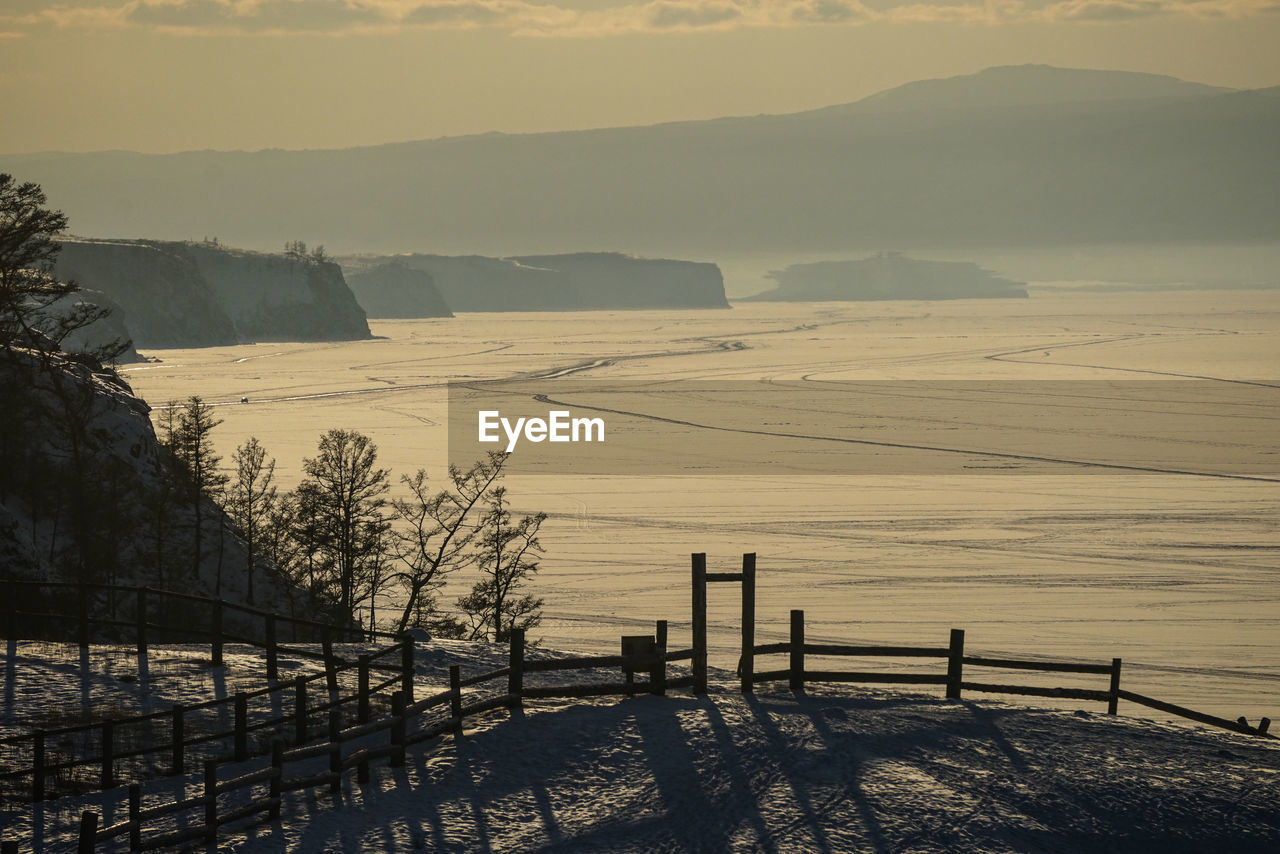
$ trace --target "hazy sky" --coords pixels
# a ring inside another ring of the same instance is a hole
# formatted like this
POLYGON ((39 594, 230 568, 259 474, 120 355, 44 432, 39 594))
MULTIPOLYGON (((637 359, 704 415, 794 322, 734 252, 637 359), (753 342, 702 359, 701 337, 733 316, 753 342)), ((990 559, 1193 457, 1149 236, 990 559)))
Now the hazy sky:
POLYGON ((131 149, 151 152, 193 149, 328 148, 489 131, 527 132, 791 111, 849 101, 915 79, 968 73, 993 65, 1029 63, 1156 72, 1217 85, 1252 87, 1280 85, 1280 0, 919 0, 775 0, 126 0, 0 0, 0 151, 131 149))

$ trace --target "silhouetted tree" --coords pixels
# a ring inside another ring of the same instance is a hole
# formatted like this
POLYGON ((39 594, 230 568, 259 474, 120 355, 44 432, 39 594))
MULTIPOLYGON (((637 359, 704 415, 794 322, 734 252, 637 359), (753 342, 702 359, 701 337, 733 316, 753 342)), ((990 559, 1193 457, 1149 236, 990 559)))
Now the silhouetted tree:
POLYGON ((307 477, 299 489, 300 510, 315 521, 314 537, 318 550, 328 557, 337 600, 344 613, 354 615, 356 606, 365 599, 376 595, 379 571, 386 542, 385 494, 389 487, 387 470, 377 467, 377 447, 368 437, 354 431, 331 429, 320 438, 317 457, 303 459, 303 469, 307 477))
POLYGON ((267 459, 265 450, 256 437, 252 437, 237 449, 233 457, 237 472, 229 483, 227 509, 245 543, 247 556, 247 602, 254 603, 254 581, 256 561, 262 549, 262 541, 277 498, 277 490, 274 484, 275 459, 267 459))
POLYGON ((547 514, 543 513, 523 517, 513 524, 507 504, 505 487, 498 486, 486 498, 487 511, 479 525, 475 540, 476 548, 475 558, 480 575, 470 594, 458 600, 458 606, 470 622, 470 639, 490 637, 496 642, 504 642, 509 639, 512 629, 531 629, 540 622, 543 599, 518 592, 538 569, 537 557, 543 551, 536 535, 547 514))
MULTIPOLYGON (((178 411, 177 417, 161 422, 167 429, 162 439, 172 456, 175 472, 193 519, 193 577, 198 578, 204 555, 204 536, 205 502, 209 496, 217 493, 228 482, 228 476, 218 470, 220 459, 214 452, 210 433, 223 421, 214 418, 213 409, 198 396, 192 396, 178 411)), ((215 581, 215 595, 221 595, 221 573, 215 581)), ((178 406, 170 402, 170 408, 178 406)))
MULTIPOLYGON (((47 355, 60 352, 64 341, 73 333, 107 315, 107 309, 74 299, 80 288, 73 282, 59 280, 53 273, 54 262, 61 247, 56 238, 66 231, 67 219, 61 212, 47 209, 45 195, 37 183, 18 183, 10 174, 0 174, 0 350, 20 347, 47 355)), ((128 342, 114 341, 71 354, 75 358, 90 362, 111 362, 128 348, 128 342)))

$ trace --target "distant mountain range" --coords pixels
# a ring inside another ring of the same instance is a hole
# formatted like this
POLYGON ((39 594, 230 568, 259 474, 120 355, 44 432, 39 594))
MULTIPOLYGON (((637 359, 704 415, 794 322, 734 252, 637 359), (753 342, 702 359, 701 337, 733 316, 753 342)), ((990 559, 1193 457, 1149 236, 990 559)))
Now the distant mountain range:
POLYGON ((1274 241, 1280 230, 1280 88, 1236 92, 1154 75, 1023 66, 991 69, 964 77, 916 82, 849 104, 801 113, 586 131, 520 135, 492 134, 329 151, 192 152, 162 156, 121 152, 0 155, 0 170, 40 183, 79 233, 183 239, 215 235, 238 245, 273 249, 299 237, 340 251, 477 253, 502 256, 589 249, 715 257, 717 253, 828 251, 844 249, 1053 246, 1087 243, 1274 241))

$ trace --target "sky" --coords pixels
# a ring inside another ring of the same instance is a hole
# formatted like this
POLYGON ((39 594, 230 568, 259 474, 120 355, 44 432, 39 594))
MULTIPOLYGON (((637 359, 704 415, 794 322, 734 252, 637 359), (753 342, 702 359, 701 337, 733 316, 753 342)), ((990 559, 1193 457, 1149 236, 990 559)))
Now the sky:
POLYGON ((121 149, 146 151, 334 148, 496 131, 520 133, 796 111, 850 101, 912 80, 971 73, 990 66, 1030 63, 1152 72, 1218 85, 1245 88, 1280 85, 1280 0, 679 0, 2 0, 0 15, 0 153, 121 149))

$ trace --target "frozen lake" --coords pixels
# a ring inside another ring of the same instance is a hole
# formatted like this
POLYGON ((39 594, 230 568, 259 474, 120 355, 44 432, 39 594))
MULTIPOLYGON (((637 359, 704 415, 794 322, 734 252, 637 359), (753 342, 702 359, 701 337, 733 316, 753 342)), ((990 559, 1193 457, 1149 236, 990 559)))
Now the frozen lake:
MULTIPOLYGON (((546 599, 544 622, 534 634, 550 647, 615 652, 619 637, 669 619, 673 645, 688 644, 690 552, 708 552, 711 570, 736 570, 743 551, 759 554, 757 643, 784 639, 789 608, 805 608, 810 640, 945 644, 949 627, 965 628, 970 652, 1097 661, 1123 657, 1125 688, 1225 716, 1280 717, 1280 466, 1276 368, 1280 361, 1280 291, 1100 293, 1057 288, 1033 290, 1030 300, 784 304, 752 303, 721 311, 474 314, 439 320, 370 322, 377 339, 359 342, 262 344, 192 350, 146 351, 159 362, 125 368, 128 381, 153 405, 197 394, 220 406, 215 442, 224 457, 253 434, 277 457, 281 484, 294 486, 322 431, 340 426, 372 435, 394 476, 423 467, 439 475, 446 464, 446 385, 449 381, 547 375, 576 367, 575 377, 623 382, 705 380, 756 383, 856 381, 1082 381, 1193 380, 1207 388, 1249 387, 1249 433, 1236 440, 1236 420, 1224 419, 1222 436, 1260 461, 1252 479, 994 465, 976 473, 823 474, 821 466, 781 473, 702 476, 510 476, 507 483, 516 510, 549 512, 541 539, 547 551, 533 592, 546 599)), ((710 594, 712 664, 734 666, 739 595, 732 585, 718 585, 710 594)), ((1063 677, 1055 683, 1104 688, 1105 677, 1063 677)), ((470 582, 459 576, 445 591, 447 601, 466 592, 470 582)), ((1088 455, 1088 443, 1076 443, 1068 457, 1088 455)))

